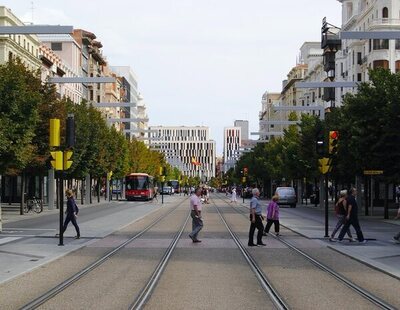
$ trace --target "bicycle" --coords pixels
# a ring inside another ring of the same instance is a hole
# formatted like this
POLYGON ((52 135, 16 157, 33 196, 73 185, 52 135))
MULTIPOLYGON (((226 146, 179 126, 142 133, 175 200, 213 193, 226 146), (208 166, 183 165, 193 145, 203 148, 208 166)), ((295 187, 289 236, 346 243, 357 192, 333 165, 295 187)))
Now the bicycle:
POLYGON ((36 213, 40 213, 43 211, 41 198, 39 199, 35 197, 31 198, 33 199, 27 199, 26 203, 24 206, 24 213, 29 213, 27 212, 32 211, 36 213))

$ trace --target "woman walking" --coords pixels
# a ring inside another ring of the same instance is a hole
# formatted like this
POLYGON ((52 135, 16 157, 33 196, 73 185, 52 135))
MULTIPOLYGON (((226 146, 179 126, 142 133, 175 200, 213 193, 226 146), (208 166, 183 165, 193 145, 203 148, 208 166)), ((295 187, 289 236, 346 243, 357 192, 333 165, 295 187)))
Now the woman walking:
POLYGON ((276 235, 276 236, 280 236, 279 231, 280 231, 279 214, 279 207, 278 203, 279 197, 277 194, 272 197, 272 201, 268 204, 267 211, 267 223, 265 228, 264 235, 265 235, 270 232, 269 231, 272 225, 273 224, 274 224, 274 228, 276 235))
MULTIPOLYGON (((329 241, 333 242, 336 240, 334 239, 336 234, 339 230, 345 223, 346 222, 347 208, 346 197, 347 199, 347 190, 343 190, 341 191, 340 192, 340 197, 335 206, 336 218, 337 216, 338 221, 335 228, 332 233, 330 239, 329 237, 329 241)), ((355 241, 352 236, 350 229, 348 229, 347 234, 351 241, 355 241)))
POLYGON ((261 204, 259 201, 259 197, 260 193, 258 189, 256 188, 252 190, 253 196, 252 200, 251 198, 250 207, 250 219, 251 223, 250 227, 249 236, 248 246, 252 247, 255 246, 263 246, 267 245, 262 242, 263 230, 263 226, 262 219, 263 221, 261 204), (257 236, 257 244, 254 244, 254 234, 256 227, 258 231, 257 236))
POLYGON ((236 204, 237 200, 237 197, 236 188, 233 188, 232 191, 231 198, 231 202, 235 202, 236 204))
POLYGON ((76 204, 74 199, 72 190, 68 189, 65 191, 67 198, 67 204, 66 217, 63 228, 63 233, 65 232, 70 221, 74 225, 77 234, 75 238, 80 240, 80 230, 76 220, 79 210, 76 204))

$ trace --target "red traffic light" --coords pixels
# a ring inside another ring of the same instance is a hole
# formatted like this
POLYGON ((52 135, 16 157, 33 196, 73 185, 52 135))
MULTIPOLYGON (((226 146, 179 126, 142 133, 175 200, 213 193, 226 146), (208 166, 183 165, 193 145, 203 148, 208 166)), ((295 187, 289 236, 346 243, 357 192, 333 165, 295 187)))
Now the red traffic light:
POLYGON ((339 132, 337 131, 330 131, 330 138, 333 139, 338 139, 339 137, 339 132))

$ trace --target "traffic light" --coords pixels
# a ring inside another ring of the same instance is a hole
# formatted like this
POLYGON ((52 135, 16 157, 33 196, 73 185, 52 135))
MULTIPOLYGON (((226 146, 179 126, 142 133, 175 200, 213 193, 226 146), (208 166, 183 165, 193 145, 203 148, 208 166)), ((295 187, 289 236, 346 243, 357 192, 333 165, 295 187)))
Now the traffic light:
POLYGON ((159 167, 159 175, 161 176, 165 176, 166 174, 166 168, 164 167, 159 167))
POLYGON ((55 152, 50 152, 52 157, 51 164, 55 170, 63 170, 63 153, 60 151, 53 151, 55 152))
POLYGON ((70 149, 74 147, 75 145, 75 124, 74 115, 72 114, 68 114, 67 120, 66 123, 66 145, 67 149, 70 149))
POLYGON ((73 154, 73 152, 71 151, 64 151, 63 162, 63 170, 68 170, 71 166, 73 162, 74 161, 70 160, 73 154))
POLYGON ((242 177, 242 182, 243 184, 246 183, 246 177, 242 177))
POLYGON ((339 132, 337 131, 330 131, 329 134, 329 154, 331 155, 335 155, 337 152, 338 148, 339 132))
POLYGON ((315 148, 316 146, 316 151, 317 155, 322 156, 326 155, 325 154, 325 145, 324 136, 322 130, 319 130, 316 135, 316 142, 315 148))
POLYGON ((248 167, 244 167, 243 170, 243 175, 246 177, 248 174, 248 167))
POLYGON ((49 146, 52 147, 59 147, 60 145, 60 119, 50 119, 50 129, 49 134, 50 132, 49 139, 50 137, 49 146))
POLYGON ((332 168, 332 159, 328 158, 322 158, 320 159, 319 160, 319 171, 324 175, 330 172, 331 172, 332 168))

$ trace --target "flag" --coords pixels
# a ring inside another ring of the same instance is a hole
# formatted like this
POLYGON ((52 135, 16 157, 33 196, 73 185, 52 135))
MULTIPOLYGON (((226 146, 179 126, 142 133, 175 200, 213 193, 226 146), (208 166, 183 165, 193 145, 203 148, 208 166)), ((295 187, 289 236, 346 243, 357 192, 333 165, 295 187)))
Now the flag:
POLYGON ((196 166, 201 166, 201 163, 197 161, 196 160, 193 156, 191 162, 191 163, 196 166))

